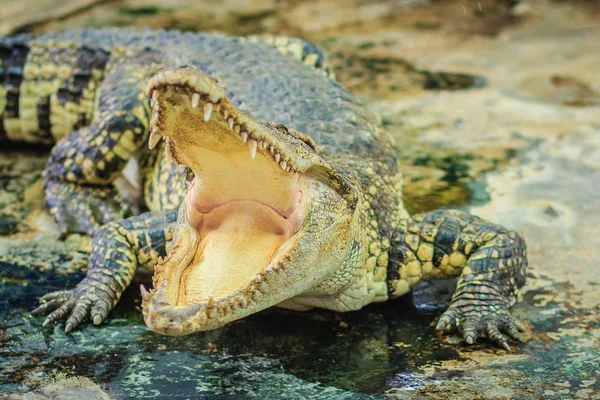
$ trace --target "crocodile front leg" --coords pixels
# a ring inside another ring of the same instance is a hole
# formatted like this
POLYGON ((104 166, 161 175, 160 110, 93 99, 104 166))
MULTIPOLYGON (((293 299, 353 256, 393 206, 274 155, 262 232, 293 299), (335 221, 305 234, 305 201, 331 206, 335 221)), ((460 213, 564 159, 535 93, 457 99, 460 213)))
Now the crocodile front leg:
POLYGON ((46 318, 43 325, 46 326, 52 322, 66 318, 65 329, 67 333, 78 326, 88 314, 95 325, 100 324, 117 303, 123 292, 130 283, 137 267, 149 267, 157 264, 159 257, 164 257, 173 235, 177 218, 177 209, 172 211, 150 212, 124 220, 110 223, 96 230, 93 237, 92 250, 87 275, 74 289, 57 291, 47 294, 41 298, 41 305, 30 313, 35 314, 50 313, 46 318))
POLYGON ((91 124, 71 133, 58 142, 51 154, 44 173, 44 179, 46 203, 55 218, 61 236, 76 232, 91 235, 94 229, 109 222, 126 218, 136 213, 134 205, 127 199, 121 196, 112 183, 119 175, 135 151, 144 144, 148 136, 147 128, 148 124, 149 102, 143 91, 149 75, 155 68, 151 65, 126 64, 114 67, 105 79, 99 91, 97 111, 91 124))
POLYGON ((479 338, 487 338, 509 351, 507 340, 501 332, 505 332, 515 339, 522 340, 519 332, 524 330, 523 325, 509 313, 509 307, 515 303, 518 289, 524 285, 527 262, 525 242, 517 233, 464 212, 453 210, 439 210, 416 215, 402 222, 400 229, 393 234, 388 280, 391 296, 397 296, 407 292, 421 279, 442 279, 460 276, 450 307, 440 318, 436 329, 444 332, 459 331, 467 343, 472 344, 479 338))

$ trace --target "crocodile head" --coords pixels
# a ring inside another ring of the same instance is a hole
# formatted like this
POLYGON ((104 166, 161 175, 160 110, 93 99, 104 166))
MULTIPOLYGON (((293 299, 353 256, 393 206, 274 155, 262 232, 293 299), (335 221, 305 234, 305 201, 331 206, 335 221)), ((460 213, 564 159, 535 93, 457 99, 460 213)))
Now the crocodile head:
POLYGON ((180 208, 178 225, 168 255, 155 266, 154 289, 149 292, 142 289, 144 319, 150 329, 161 334, 180 335, 217 328, 227 323, 301 295, 331 276, 347 256, 355 227, 353 212, 356 203, 355 188, 319 155, 315 143, 307 136, 282 125, 261 123, 232 104, 216 81, 193 66, 161 71, 151 79, 147 90, 153 105, 149 145, 152 149, 162 139, 166 140, 165 150, 177 163, 185 165, 193 172, 186 198, 180 208))

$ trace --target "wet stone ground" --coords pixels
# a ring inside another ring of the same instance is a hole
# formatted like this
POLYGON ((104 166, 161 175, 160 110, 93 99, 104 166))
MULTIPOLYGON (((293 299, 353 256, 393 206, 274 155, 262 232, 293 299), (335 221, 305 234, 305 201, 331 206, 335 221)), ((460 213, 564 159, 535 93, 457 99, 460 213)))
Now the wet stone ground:
POLYGON ((42 320, 27 315, 43 293, 77 284, 84 274, 90 243, 86 237, 75 235, 58 242, 52 218, 43 210, 41 172, 49 149, 0 144, 0 398, 31 399, 182 398, 345 399, 378 398, 421 399, 600 399, 600 281, 597 264, 600 257, 600 10, 599 2, 567 1, 357 1, 343 5, 322 1, 288 2, 226 0, 217 7, 212 2, 184 0, 168 4, 152 0, 78 1, 63 9, 60 1, 44 0, 44 8, 22 15, 20 2, 7 0, 2 12, 21 18, 0 20, 0 32, 123 25, 218 31, 234 34, 269 33, 296 35, 316 41, 331 54, 338 80, 358 94, 369 107, 380 114, 388 131, 396 138, 398 153, 406 175, 405 193, 411 213, 445 206, 461 208, 520 231, 528 242, 531 268, 519 301, 512 311, 527 325, 526 343, 514 345, 511 353, 481 343, 467 348, 454 336, 439 338, 434 335, 434 324, 445 305, 453 283, 432 287, 424 284, 415 295, 344 315, 321 310, 303 313, 272 309, 215 331, 179 338, 160 337, 146 330, 141 319, 137 289, 129 289, 106 323, 65 334, 60 325, 42 328, 42 320), (50 11, 58 19, 44 20, 38 15, 50 11))

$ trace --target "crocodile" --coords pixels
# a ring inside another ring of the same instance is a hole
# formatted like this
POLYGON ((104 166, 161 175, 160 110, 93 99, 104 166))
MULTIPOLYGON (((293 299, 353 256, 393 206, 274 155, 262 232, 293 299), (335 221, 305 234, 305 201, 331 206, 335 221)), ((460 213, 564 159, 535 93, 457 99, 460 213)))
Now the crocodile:
POLYGON ((144 321, 150 330, 164 335, 184 335, 216 328, 273 306, 300 311, 321 308, 342 312, 358 310, 371 303, 387 301, 408 294, 420 280, 458 278, 451 302, 435 326, 442 333, 458 333, 468 345, 484 338, 510 351, 509 338, 520 340, 525 325, 509 313, 525 280, 527 257, 525 241, 516 232, 462 211, 447 209, 409 215, 402 201, 402 178, 392 137, 385 132, 381 120, 335 79, 326 55, 315 45, 301 39, 268 35, 233 37, 217 34, 111 28, 10 36, 0 39, 0 139, 53 144, 43 177, 45 202, 63 238, 74 232, 93 236, 87 275, 76 287, 45 294, 32 314, 45 314, 44 327, 64 320, 67 334, 87 320, 96 325, 103 323, 138 270, 153 272, 153 288, 140 287, 144 321), (125 176, 140 189, 138 200, 116 183, 125 176))

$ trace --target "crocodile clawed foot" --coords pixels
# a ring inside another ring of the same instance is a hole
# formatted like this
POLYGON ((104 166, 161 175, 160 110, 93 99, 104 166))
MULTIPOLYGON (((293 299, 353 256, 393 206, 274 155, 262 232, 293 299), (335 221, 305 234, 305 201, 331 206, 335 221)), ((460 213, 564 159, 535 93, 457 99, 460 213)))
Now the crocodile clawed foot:
POLYGON ((105 292, 101 290, 96 291, 94 286, 90 284, 84 279, 77 287, 71 290, 63 290, 50 293, 43 296, 40 300, 41 304, 35 309, 31 311, 32 315, 44 314, 49 313, 44 320, 43 325, 45 327, 57 321, 66 319, 64 332, 68 333, 79 326, 85 318, 89 316, 94 325, 99 325, 107 316, 112 306, 112 302, 109 295, 105 292))
POLYGON ((510 351, 511 348, 504 333, 516 340, 523 341, 520 332, 524 332, 526 329, 522 323, 510 314, 507 309, 491 307, 482 305, 472 307, 467 311, 461 311, 458 307, 454 308, 452 306, 441 316, 435 330, 445 333, 459 332, 467 344, 474 344, 478 338, 486 338, 505 350, 510 351))

